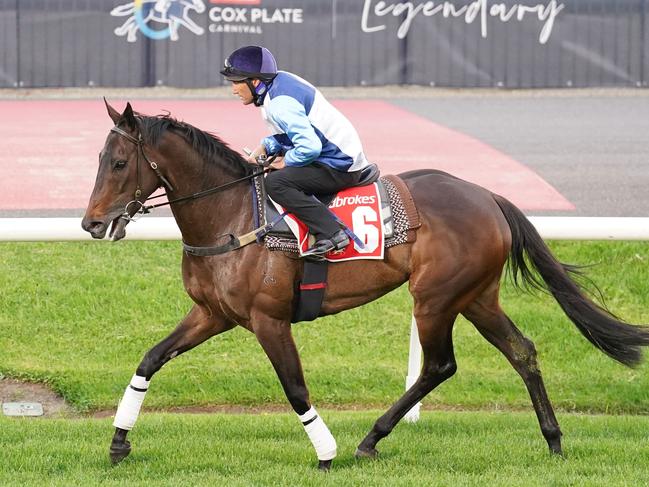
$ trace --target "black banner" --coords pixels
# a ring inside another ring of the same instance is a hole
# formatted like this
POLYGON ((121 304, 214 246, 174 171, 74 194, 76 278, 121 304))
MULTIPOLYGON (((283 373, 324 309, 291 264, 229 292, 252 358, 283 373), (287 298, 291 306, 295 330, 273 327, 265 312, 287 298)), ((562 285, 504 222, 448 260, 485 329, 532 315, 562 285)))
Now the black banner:
POLYGON ((457 1, 329 0, 309 1, 281 0, 186 0, 90 1, 0 0, 0 87, 143 86, 209 87, 224 84, 218 72, 227 53, 246 44, 263 44, 274 53, 281 68, 292 71, 321 86, 408 84, 454 87, 496 87, 519 88, 607 86, 647 86, 649 66, 649 0, 489 0, 457 1))

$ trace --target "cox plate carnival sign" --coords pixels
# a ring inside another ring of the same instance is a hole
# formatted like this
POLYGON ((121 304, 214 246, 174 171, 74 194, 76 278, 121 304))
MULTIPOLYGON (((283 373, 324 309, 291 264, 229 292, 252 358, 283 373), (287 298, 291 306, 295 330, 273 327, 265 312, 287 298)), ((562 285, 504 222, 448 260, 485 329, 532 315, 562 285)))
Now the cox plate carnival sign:
MULTIPOLYGON (((112 9, 111 16, 126 18, 114 31, 116 35, 126 37, 127 42, 137 42, 138 33, 152 39, 177 41, 183 29, 200 37, 207 32, 216 33, 263 34, 265 26, 275 25, 302 24, 309 6, 315 4, 315 0, 304 2, 305 8, 284 7, 279 1, 272 2, 275 6, 265 7, 262 0, 137 0, 127 3, 123 3, 112 9)), ((534 4, 530 2, 518 3, 493 0, 453 1, 404 1, 366 0, 354 2, 362 11, 359 28, 364 33, 376 33, 387 29, 387 17, 395 17, 401 20, 395 34, 400 39, 405 38, 410 30, 414 21, 419 18, 438 17, 450 20, 462 21, 467 25, 478 24, 482 38, 487 38, 491 20, 504 24, 523 21, 531 17, 539 22, 539 42, 544 45, 551 35, 556 19, 565 6, 557 0, 550 0, 534 4)), ((331 0, 332 39, 336 37, 336 26, 340 0, 331 0)), ((318 12, 322 12, 321 4, 326 2, 318 0, 318 12)))
POLYGON ((181 27, 199 36, 205 34, 206 30, 197 23, 201 15, 207 15, 209 21, 207 31, 217 33, 238 33, 263 34, 263 25, 274 24, 301 24, 303 20, 303 8, 265 8, 261 6, 261 0, 212 0, 207 3, 202 0, 134 0, 136 1, 117 6, 110 12, 113 17, 127 17, 123 24, 115 29, 114 33, 119 36, 125 36, 128 42, 137 42, 138 32, 147 37, 156 40, 168 39, 174 41, 179 40, 179 31, 181 27))

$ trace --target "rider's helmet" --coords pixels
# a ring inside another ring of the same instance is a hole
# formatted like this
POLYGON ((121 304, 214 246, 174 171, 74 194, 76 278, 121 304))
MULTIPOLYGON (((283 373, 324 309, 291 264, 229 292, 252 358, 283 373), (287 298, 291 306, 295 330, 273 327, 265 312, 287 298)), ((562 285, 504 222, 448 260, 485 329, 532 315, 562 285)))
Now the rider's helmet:
POLYGON ((264 47, 258 46, 246 46, 238 49, 231 53, 225 60, 224 67, 220 72, 228 81, 242 81, 250 79, 259 79, 263 81, 272 81, 277 74, 277 67, 276 62, 271 52, 264 47))

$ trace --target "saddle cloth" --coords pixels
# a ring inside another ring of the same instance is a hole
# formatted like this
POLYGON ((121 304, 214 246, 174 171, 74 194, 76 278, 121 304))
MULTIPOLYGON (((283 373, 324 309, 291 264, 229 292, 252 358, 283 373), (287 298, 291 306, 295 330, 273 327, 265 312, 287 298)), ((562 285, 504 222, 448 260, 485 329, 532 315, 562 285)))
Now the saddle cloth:
MULTIPOLYGON (((383 259, 384 249, 408 242, 414 242, 416 238, 416 230, 420 225, 419 216, 409 191, 404 182, 398 176, 388 175, 369 185, 345 189, 336 195, 320 199, 327 204, 361 241, 363 245, 353 242, 343 251, 329 253, 326 259, 332 262, 362 259, 383 259)), ((290 213, 272 228, 263 240, 269 250, 299 254, 309 247, 314 239, 308 235, 306 226, 290 213)), ((276 220, 283 209, 268 197, 264 197, 260 181, 256 177, 254 184, 256 226, 263 225, 276 220)))

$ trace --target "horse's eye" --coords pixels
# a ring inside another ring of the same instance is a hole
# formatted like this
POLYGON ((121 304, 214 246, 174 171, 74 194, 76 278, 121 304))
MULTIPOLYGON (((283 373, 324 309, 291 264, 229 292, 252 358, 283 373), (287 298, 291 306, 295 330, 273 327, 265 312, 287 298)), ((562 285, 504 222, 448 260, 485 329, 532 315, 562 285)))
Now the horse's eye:
POLYGON ((127 161, 125 160, 117 160, 113 162, 113 167, 115 170, 119 170, 124 168, 127 164, 127 161))

